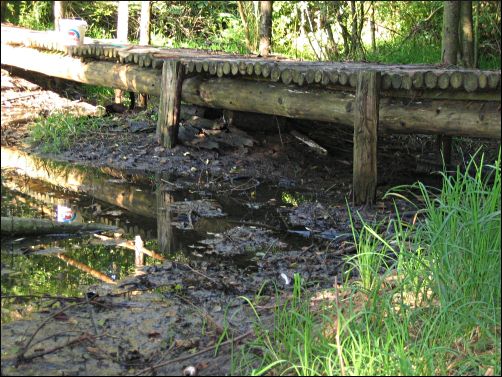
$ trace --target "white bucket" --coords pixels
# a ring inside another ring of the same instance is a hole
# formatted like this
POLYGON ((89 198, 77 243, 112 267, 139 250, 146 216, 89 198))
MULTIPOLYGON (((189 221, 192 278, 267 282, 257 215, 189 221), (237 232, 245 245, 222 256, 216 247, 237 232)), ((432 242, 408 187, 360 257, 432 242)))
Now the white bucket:
POLYGON ((88 26, 86 21, 79 19, 60 19, 59 22, 60 31, 64 37, 65 43, 68 45, 81 45, 84 43, 85 33, 88 26))

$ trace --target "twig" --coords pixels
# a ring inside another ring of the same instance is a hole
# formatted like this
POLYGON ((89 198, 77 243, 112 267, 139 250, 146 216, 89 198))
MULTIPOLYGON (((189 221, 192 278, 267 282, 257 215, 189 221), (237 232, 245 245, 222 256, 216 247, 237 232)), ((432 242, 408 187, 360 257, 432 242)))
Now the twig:
POLYGON ((90 306, 90 302, 89 299, 87 295, 85 295, 85 298, 87 309, 93 325, 94 333, 95 336, 98 336, 98 329, 95 321, 93 308, 91 304, 90 306))
POLYGON ((17 363, 30 361, 36 358, 44 356, 44 355, 52 353, 64 348, 72 345, 78 343, 88 340, 92 340, 95 338, 94 337, 88 334, 84 334, 84 335, 78 337, 62 345, 54 347, 54 348, 47 350, 38 352, 28 356, 23 356, 20 360, 18 357, 17 363))
POLYGON ((277 117, 274 117, 276 121, 277 126, 280 139, 281 143, 281 146, 285 146, 284 145, 281 132, 279 123, 277 117))
POLYGON ((24 355, 28 349, 29 346, 38 332, 52 319, 58 315, 64 312, 72 307, 74 307, 82 304, 81 302, 79 303, 75 303, 68 305, 47 318, 47 319, 43 321, 41 325, 38 326, 37 330, 33 333, 28 341, 21 351, 17 354, 17 359, 19 362, 26 359, 24 355))
POLYGON ((238 338, 228 340, 219 344, 216 344, 210 347, 204 349, 196 353, 189 355, 180 357, 166 361, 142 370, 135 374, 135 376, 141 375, 149 371, 153 371, 153 370, 166 365, 183 361, 208 352, 211 351, 217 347, 221 347, 231 343, 237 342, 253 334, 253 330, 246 333, 237 337, 238 338))

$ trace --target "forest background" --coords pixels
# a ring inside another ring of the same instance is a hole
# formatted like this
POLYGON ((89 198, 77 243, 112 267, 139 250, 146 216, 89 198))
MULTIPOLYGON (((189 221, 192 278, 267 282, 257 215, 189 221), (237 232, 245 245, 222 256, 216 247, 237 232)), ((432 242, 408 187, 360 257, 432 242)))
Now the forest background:
MULTIPOLYGON (((274 1, 272 9, 272 53, 307 60, 349 61, 353 60, 389 63, 442 63, 441 55, 444 6, 454 2, 428 1, 274 1)), ((155 46, 199 48, 239 53, 256 53, 259 47, 260 5, 260 1, 151 1, 151 44, 155 46)), ((500 1, 463 1, 473 13, 471 17, 474 49, 473 63, 475 67, 489 69, 500 68, 501 45, 501 8, 500 1)), ((117 30, 117 1, 65 1, 64 18, 80 17, 90 23, 86 35, 95 38, 115 38, 117 30)), ((2 21, 38 30, 54 29, 54 1, 2 1, 2 21)), ((135 43, 139 41, 141 1, 129 1, 128 30, 128 41, 135 43)), ((463 28, 461 15, 459 29, 463 28)))

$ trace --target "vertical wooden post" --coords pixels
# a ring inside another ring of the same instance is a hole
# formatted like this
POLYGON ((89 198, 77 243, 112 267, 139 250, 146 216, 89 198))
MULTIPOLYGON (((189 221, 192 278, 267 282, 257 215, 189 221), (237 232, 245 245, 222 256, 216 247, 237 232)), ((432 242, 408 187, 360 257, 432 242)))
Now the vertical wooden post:
POLYGON ((170 60, 163 63, 162 76, 161 91, 159 107, 159 114, 157 126, 157 139, 159 144, 167 148, 171 148, 176 146, 180 115, 181 97, 181 92, 184 75, 184 67, 180 61, 170 60))
POLYGON ((146 109, 147 107, 147 100, 148 96, 149 95, 140 93, 139 95, 138 93, 138 107, 140 107, 146 109))
POLYGON ((377 180, 377 131, 379 119, 379 97, 380 73, 375 71, 358 72, 356 91, 354 121, 353 178, 353 200, 355 204, 372 204, 375 200, 377 180))

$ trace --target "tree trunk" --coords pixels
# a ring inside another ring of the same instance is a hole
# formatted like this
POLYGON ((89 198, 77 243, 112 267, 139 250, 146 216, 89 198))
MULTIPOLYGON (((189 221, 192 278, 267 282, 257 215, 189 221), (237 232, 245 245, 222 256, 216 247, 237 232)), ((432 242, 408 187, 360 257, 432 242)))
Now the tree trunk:
MULTIPOLYGON (((117 40, 123 43, 127 43, 128 39, 128 14, 129 16, 128 7, 128 1, 118 1, 117 25, 117 40)), ((122 103, 124 95, 120 89, 116 89, 114 92, 114 102, 118 104, 122 103)))
POLYGON ((128 1, 119 1, 118 4, 117 27, 117 40, 120 42, 127 43, 128 39, 128 18, 129 14, 128 9, 128 1))
POLYGON ((458 41, 458 30, 460 7, 459 1, 444 1, 443 23, 442 42, 442 63, 446 65, 457 65, 458 41))
POLYGON ((260 17, 261 15, 260 24, 260 35, 259 52, 261 56, 267 56, 270 54, 272 33, 272 1, 260 1, 260 17))
POLYGON ((371 17, 370 22, 371 36, 371 40, 372 52, 375 53, 376 51, 376 35, 375 18, 375 14, 374 3, 372 0, 371 7, 371 17))
POLYGON ((249 52, 253 52, 255 47, 251 42, 250 35, 249 25, 247 19, 244 9, 243 1, 237 1, 238 9, 244 29, 246 42, 246 46, 249 52))
POLYGON ((478 0, 476 3, 476 10, 474 30, 474 67, 478 67, 478 63, 479 45, 479 23, 480 7, 480 3, 478 0))
MULTIPOLYGON (((60 31, 60 25, 59 23, 60 19, 64 18, 64 2, 62 1, 54 1, 54 21, 55 29, 56 31, 60 31)), ((4 1, 2 1, 3 5, 4 1)))
MULTIPOLYGON (((444 1, 442 46, 442 63, 446 65, 454 65, 458 64, 459 38, 459 23, 460 5, 459 1, 444 1)), ((447 160, 446 158, 451 155, 451 150, 452 142, 451 137, 441 134, 437 136, 438 156, 439 161, 444 158, 444 163, 448 164, 452 161, 447 160)))
POLYGON ((357 40, 358 20, 357 15, 356 2, 352 0, 351 1, 351 14, 352 20, 351 41, 351 51, 352 56, 355 56, 357 48, 357 40))
POLYGON ((7 9, 7 1, 1 1, 1 12, 0 16, 1 18, 1 22, 5 22, 7 9))
POLYGON ((151 9, 151 5, 150 1, 142 1, 141 4, 140 30, 140 45, 150 45, 150 29, 151 9))
POLYGON ((473 28, 472 5, 472 1, 466 1, 468 0, 460 2, 460 20, 459 25, 460 29, 461 51, 462 61, 462 65, 469 68, 474 68, 474 47, 473 28))

